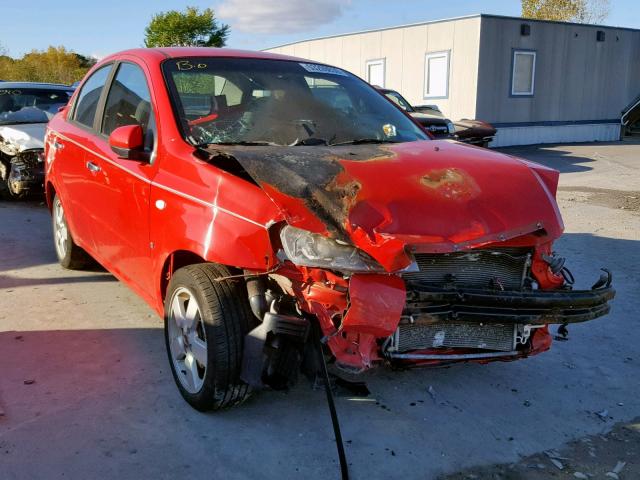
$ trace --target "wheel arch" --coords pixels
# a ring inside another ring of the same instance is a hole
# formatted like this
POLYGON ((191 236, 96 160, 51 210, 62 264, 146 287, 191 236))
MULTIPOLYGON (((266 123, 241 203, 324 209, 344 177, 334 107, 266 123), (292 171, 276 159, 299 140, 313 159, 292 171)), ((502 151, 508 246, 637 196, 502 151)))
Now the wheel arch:
POLYGON ((190 265, 199 264, 212 264, 221 265, 227 268, 235 274, 242 272, 238 268, 213 261, 204 258, 198 254, 188 250, 176 250, 165 257, 161 271, 159 285, 161 302, 164 302, 168 286, 172 276, 179 269, 190 265))
POLYGON ((47 181, 45 185, 45 201, 48 208, 51 213, 53 206, 53 199, 54 199, 57 192, 56 191, 55 187, 51 181, 47 181))
POLYGON ((170 253, 164 260, 160 275, 159 284, 161 301, 164 302, 168 285, 174 272, 181 268, 194 264, 207 263, 205 259, 199 255, 189 250, 178 250, 170 253))

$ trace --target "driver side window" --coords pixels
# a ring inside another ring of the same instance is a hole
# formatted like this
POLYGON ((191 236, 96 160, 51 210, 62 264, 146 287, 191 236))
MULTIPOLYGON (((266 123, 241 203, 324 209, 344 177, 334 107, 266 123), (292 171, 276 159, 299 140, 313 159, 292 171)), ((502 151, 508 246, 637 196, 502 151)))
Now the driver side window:
POLYGON ((102 123, 102 133, 109 136, 116 128, 127 125, 140 125, 143 129, 145 151, 149 152, 153 151, 155 143, 155 119, 151 105, 150 93, 144 73, 138 66, 131 63, 120 63, 117 73, 112 83, 107 98, 102 123))
POLYGON ((152 114, 150 94, 144 73, 138 66, 130 63, 123 63, 119 65, 117 73, 112 83, 107 97, 102 124, 102 133, 109 136, 116 128, 127 125, 141 125, 144 133, 148 130, 152 114))

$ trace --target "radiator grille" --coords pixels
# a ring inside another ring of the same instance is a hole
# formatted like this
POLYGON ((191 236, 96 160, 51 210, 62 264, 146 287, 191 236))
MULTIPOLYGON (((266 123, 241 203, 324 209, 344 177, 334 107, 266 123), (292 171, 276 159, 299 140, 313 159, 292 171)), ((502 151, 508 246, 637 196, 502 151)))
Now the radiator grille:
POLYGON ((527 248, 504 248, 500 249, 477 249, 464 252, 441 254, 416 254, 415 259, 420 272, 407 273, 402 276, 409 282, 414 281, 446 287, 462 287, 495 288, 510 290, 517 290, 522 288, 523 282, 529 268, 531 249, 527 248))
POLYGON ((516 326, 512 325, 449 324, 424 325, 410 324, 399 325, 394 337, 393 342, 393 349, 398 352, 404 352, 437 348, 465 348, 498 351, 511 351, 515 349, 515 340, 516 326))

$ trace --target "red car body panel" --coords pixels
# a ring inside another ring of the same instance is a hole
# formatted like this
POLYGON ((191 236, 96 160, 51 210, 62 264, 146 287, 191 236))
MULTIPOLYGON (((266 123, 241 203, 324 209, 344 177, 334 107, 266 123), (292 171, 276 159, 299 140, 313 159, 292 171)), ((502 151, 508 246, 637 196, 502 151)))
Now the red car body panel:
MULTIPOLYGON (((140 49, 114 55, 100 62, 93 70, 111 62, 128 61, 141 66, 147 78, 158 131, 155 157, 152 164, 119 158, 110 148, 107 138, 87 131, 67 119, 68 108, 51 120, 47 136, 47 197, 50 202, 55 191, 64 206, 75 241, 146 300, 161 316, 167 280, 184 256, 257 272, 273 272, 286 292, 298 299, 301 309, 316 316, 337 362, 354 369, 364 369, 380 358, 377 340, 395 332, 405 303, 405 283, 397 273, 411 264, 411 252, 448 253, 489 245, 511 246, 525 245, 537 248, 532 271, 542 289, 556 288, 563 283, 562 277, 552 273, 540 255, 550 252, 552 242, 562 234, 563 224, 554 198, 559 172, 490 151, 442 141, 421 141, 381 147, 383 155, 357 161, 344 157, 333 158, 343 169, 331 185, 350 194, 342 195, 343 233, 355 245, 373 257, 387 270, 387 274, 353 274, 349 280, 328 271, 278 261, 270 228, 285 221, 290 225, 331 236, 336 232, 310 209, 308 202, 266 182, 251 183, 198 157, 179 131, 160 67, 165 59, 209 56, 295 60, 299 59, 263 53, 216 49, 140 49), (87 172, 87 161, 99 167, 98 172, 87 172)), ((546 328, 535 330, 531 349, 521 355, 535 354, 550 347, 550 337, 546 328)))

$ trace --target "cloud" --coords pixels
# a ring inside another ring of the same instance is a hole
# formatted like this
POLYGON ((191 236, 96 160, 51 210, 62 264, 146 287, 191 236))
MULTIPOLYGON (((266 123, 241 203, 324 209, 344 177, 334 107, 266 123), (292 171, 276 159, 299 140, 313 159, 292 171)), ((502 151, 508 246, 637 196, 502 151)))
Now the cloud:
POLYGON ((222 19, 230 24, 232 30, 248 33, 279 34, 295 33, 314 29, 321 25, 329 23, 341 16, 345 5, 349 3, 349 0, 314 0, 301 2, 300 0, 225 0, 217 9, 217 15, 222 19))

